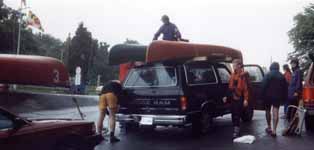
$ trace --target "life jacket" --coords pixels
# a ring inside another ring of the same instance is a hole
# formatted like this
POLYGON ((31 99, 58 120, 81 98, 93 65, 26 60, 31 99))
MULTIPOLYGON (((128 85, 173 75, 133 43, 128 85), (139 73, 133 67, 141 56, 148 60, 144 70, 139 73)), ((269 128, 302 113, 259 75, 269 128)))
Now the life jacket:
POLYGON ((245 100, 249 100, 249 90, 250 85, 249 76, 248 72, 245 72, 242 70, 238 72, 234 72, 231 76, 229 83, 229 89, 232 93, 232 95, 240 99, 240 98, 244 98, 245 100))

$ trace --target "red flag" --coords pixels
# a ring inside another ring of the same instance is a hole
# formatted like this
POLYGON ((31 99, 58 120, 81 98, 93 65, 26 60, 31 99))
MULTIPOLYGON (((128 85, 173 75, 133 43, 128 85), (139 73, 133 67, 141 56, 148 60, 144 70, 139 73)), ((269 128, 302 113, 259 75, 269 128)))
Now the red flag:
POLYGON ((35 14, 30 11, 29 12, 27 21, 27 25, 29 25, 39 29, 40 30, 44 32, 44 28, 43 30, 41 23, 39 19, 35 14))

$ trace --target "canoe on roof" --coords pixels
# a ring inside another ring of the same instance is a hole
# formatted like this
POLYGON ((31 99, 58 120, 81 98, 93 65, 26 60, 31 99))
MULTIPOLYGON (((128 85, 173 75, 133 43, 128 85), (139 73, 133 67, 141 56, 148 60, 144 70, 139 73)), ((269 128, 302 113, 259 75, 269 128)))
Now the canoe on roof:
POLYGON ((0 76, 0 83, 5 84, 11 84, 34 85, 43 86, 58 87, 69 87, 69 74, 63 63, 56 59, 48 57, 37 56, 23 55, 14 55, 0 54, 0 67, 1 71, 0 76))
POLYGON ((238 50, 222 46, 203 44, 198 44, 182 42, 164 41, 154 41, 147 46, 143 45, 119 44, 112 47, 109 53, 109 65, 116 65, 125 63, 129 62, 140 61, 147 63, 167 60, 188 58, 201 57, 206 57, 211 60, 215 60, 219 61, 230 62, 234 59, 242 59, 242 53, 238 50))

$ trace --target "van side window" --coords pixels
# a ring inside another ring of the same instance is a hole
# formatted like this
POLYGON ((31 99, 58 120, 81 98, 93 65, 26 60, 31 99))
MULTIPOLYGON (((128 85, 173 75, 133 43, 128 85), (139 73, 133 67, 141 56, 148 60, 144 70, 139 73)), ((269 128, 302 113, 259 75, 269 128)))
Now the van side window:
POLYGON ((207 84, 217 83, 217 79, 216 78, 215 73, 212 66, 206 65, 208 66, 201 66, 193 65, 187 64, 189 65, 185 65, 186 69, 187 76, 187 80, 188 84, 192 85, 207 84))
POLYGON ((217 68, 219 76, 220 76, 221 82, 222 83, 229 83, 230 75, 231 77, 230 73, 225 69, 227 68, 217 68))

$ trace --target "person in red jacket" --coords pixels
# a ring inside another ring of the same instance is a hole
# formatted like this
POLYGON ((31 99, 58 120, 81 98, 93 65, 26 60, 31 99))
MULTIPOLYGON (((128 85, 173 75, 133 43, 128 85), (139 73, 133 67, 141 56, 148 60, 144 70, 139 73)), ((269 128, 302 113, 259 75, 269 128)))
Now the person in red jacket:
MULTIPOLYGON (((284 76, 288 84, 289 85, 291 81, 292 75, 292 73, 288 65, 289 64, 285 64, 284 66, 283 64, 284 76)), ((287 118, 288 106, 288 102, 289 101, 285 100, 284 105, 284 116, 282 116, 283 119, 287 118)))
POLYGON ((249 96, 249 80, 249 75, 248 73, 244 71, 243 65, 241 60, 237 59, 233 61, 233 66, 234 70, 229 81, 229 95, 223 98, 223 102, 226 103, 229 98, 231 101, 231 105, 232 119, 234 130, 233 134, 233 138, 235 138, 239 137, 240 133, 240 119, 243 108, 248 106, 249 96))

